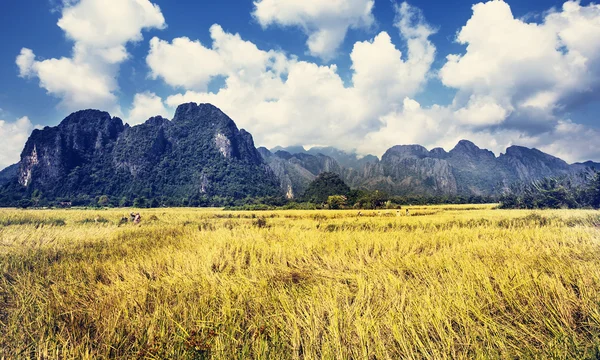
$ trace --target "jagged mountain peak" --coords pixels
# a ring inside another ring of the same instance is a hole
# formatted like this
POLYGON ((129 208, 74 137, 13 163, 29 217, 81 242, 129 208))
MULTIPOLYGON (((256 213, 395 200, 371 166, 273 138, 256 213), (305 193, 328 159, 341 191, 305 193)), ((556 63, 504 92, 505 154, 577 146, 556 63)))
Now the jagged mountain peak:
POLYGON ((445 158, 448 154, 448 152, 444 149, 440 147, 438 147, 431 150, 430 149, 430 154, 433 156, 440 158, 445 158))
POLYGON ((270 150, 265 147, 260 147, 256 149, 262 157, 265 158, 273 156, 273 154, 270 150))
POLYGON ((189 103, 182 104, 177 107, 173 120, 174 123, 196 123, 201 124, 210 121, 214 122, 217 121, 228 123, 234 121, 220 109, 212 104, 206 103, 199 104, 191 102, 189 103))
MULTIPOLYGON (((124 130, 125 126, 123 122, 120 118, 111 116, 108 112, 91 109, 74 112, 66 117, 56 128, 65 133, 70 133, 74 134, 79 133, 86 133, 90 134, 95 133, 101 133, 111 138, 115 137, 124 130)), ((47 127, 44 130, 51 128, 47 127)))
POLYGON ((391 148, 383 155, 382 159, 391 157, 392 156, 404 158, 422 158, 429 157, 430 153, 426 148, 420 145, 413 144, 411 145, 398 145, 391 148))
POLYGON ((307 152, 305 148, 303 146, 299 145, 295 145, 286 147, 278 146, 275 147, 270 150, 273 154, 279 151, 284 151, 291 154, 305 153, 307 152))
POLYGON ((166 119, 161 116, 150 117, 144 124, 146 125, 155 126, 162 126, 170 123, 170 120, 166 119))
POLYGON ((108 112, 94 109, 87 109, 74 112, 69 115, 61 122, 59 126, 64 126, 74 124, 78 124, 87 125, 102 122, 113 120, 120 121, 120 119, 111 117, 111 116, 108 112))
POLYGON ((543 152, 535 148, 530 148, 522 146, 514 145, 506 149, 505 155, 518 157, 531 156, 544 157, 542 158, 551 159, 562 160, 556 157, 549 154, 543 152))
POLYGON ((287 160, 291 159, 295 155, 283 150, 279 150, 274 153, 274 154, 276 157, 287 160))
POLYGON ((523 160, 523 159, 540 161, 548 163, 552 163, 555 165, 568 168, 569 164, 563 160, 559 158, 543 152, 535 148, 529 148, 515 145, 508 148, 507 149, 505 154, 501 155, 501 158, 511 157, 516 159, 523 160))
POLYGON ((494 153, 486 149, 483 149, 479 147, 472 142, 468 140, 462 140, 448 153, 452 156, 457 155, 461 155, 469 157, 481 157, 491 159, 495 159, 496 157, 494 153))

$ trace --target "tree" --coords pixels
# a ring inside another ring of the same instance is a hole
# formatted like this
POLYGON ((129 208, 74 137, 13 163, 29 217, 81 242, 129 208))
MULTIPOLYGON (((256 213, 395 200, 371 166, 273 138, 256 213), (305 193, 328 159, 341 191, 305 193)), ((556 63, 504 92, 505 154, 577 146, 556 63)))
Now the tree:
POLYGON ((32 206, 32 201, 28 199, 23 199, 18 202, 18 207, 24 209, 26 209, 32 206))
POLYGON ((147 206, 147 201, 145 197, 139 197, 135 199, 133 205, 136 208, 146 208, 147 206))
POLYGON ((590 185, 588 189, 588 193, 589 201, 591 206, 597 209, 600 208, 600 172, 597 172, 590 183, 590 185))
POLYGON ((39 206, 40 201, 42 197, 42 192, 39 190, 37 189, 33 191, 31 198, 31 200, 34 206, 39 206))
POLYGON ((343 195, 334 195, 328 197, 327 203, 330 209, 334 210, 344 208, 347 204, 347 197, 343 195))
POLYGON ((127 207, 131 204, 130 203, 128 198, 124 196, 124 198, 123 196, 119 202, 119 207, 127 207))
POLYGON ((370 209, 377 209, 383 207, 389 199, 389 197, 386 193, 376 190, 372 192, 363 192, 357 202, 361 208, 370 209))
POLYGON ((346 197, 350 194, 350 189, 338 175, 330 172, 326 172, 319 175, 308 187, 303 196, 304 201, 310 202, 318 204, 325 204, 330 196, 339 195, 346 197))
POLYGON ((104 207, 108 205, 110 201, 109 202, 109 197, 106 195, 101 195, 98 201, 98 205, 104 207))

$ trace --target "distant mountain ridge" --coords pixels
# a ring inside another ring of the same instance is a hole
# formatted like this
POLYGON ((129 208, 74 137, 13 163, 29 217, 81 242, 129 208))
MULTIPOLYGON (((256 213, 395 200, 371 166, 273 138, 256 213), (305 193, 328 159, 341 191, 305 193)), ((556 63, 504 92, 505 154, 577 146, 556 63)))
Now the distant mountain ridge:
MULTIPOLYGON (((339 163, 339 168, 330 165, 348 184, 355 188, 384 191, 396 195, 437 195, 490 196, 499 195, 515 182, 527 182, 548 177, 555 177, 571 175, 590 170, 600 170, 600 164, 593 162, 579 163, 571 165, 560 159, 537 150, 519 146, 511 146, 504 153, 497 157, 491 151, 480 148, 468 140, 462 140, 453 149, 448 152, 441 148, 435 148, 431 151, 420 145, 398 145, 391 148, 380 159, 368 155, 362 163, 357 155, 332 148, 315 148, 308 150, 297 146, 289 148, 276 147, 278 155, 285 149, 296 152, 279 160, 280 174, 285 165, 286 157, 292 159, 299 154, 317 153, 339 163), (340 164, 347 159, 356 159, 351 167, 340 164), (321 153, 321 149, 326 149, 328 156, 321 153)), ((291 176, 286 179, 288 188, 294 193, 304 188, 310 177, 302 178, 291 176), (298 183, 294 186, 294 178, 298 183)), ((263 157, 266 149, 262 150, 263 157)))
POLYGON ((313 147, 307 150, 301 145, 285 147, 278 146, 270 150, 273 154, 279 151, 283 151, 293 155, 297 154, 324 155, 334 159, 338 162, 340 166, 347 168, 359 168, 369 162, 376 162, 380 159, 373 155, 367 155, 362 157, 352 152, 348 152, 332 147, 313 147))
POLYGON ((17 199, 42 195, 50 199, 91 198, 106 195, 130 199, 140 197, 177 199, 183 204, 221 204, 223 199, 239 199, 269 196, 285 196, 290 199, 299 198, 318 175, 325 172, 332 172, 341 176, 347 184, 354 188, 385 191, 393 195, 499 195, 514 182, 569 175, 591 170, 600 170, 600 164, 593 162, 571 164, 535 149, 513 145, 497 158, 491 151, 480 148, 470 141, 462 140, 450 152, 440 148, 429 150, 419 145, 398 145, 388 149, 381 159, 371 155, 363 157, 331 147, 316 147, 306 150, 302 146, 268 149, 255 147, 252 136, 244 130, 239 130, 233 120, 213 105, 189 103, 178 106, 173 120, 154 116, 141 125, 131 127, 108 113, 96 110, 84 110, 71 114, 57 126, 33 131, 25 146, 19 163, 0 171, 0 205, 14 204, 17 199))

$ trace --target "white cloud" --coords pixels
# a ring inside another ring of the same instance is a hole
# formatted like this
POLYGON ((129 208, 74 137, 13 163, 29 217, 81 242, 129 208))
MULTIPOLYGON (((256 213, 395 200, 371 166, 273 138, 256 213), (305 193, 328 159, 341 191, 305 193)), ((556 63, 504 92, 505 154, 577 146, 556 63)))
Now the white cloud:
POLYGON ((574 123, 569 120, 560 120, 557 124, 553 131, 548 134, 541 134, 539 137, 539 144, 536 145, 542 150, 570 162, 593 160, 600 160, 600 148, 598 145, 598 139, 600 139, 600 131, 583 125, 574 123))
POLYGON ((111 66, 104 64, 91 64, 85 60, 81 61, 76 58, 65 58, 36 61, 31 50, 27 49, 22 49, 21 55, 17 58, 17 62, 20 66, 20 72, 23 77, 39 77, 40 86, 49 93, 62 99, 62 105, 69 110, 74 110, 91 107, 106 108, 112 108, 116 105, 117 99, 114 93, 117 87, 116 78, 107 74, 113 71, 111 66))
POLYGON ((214 25, 209 29, 213 43, 211 48, 206 47, 198 41, 193 41, 186 37, 174 39, 171 44, 156 37, 150 41, 150 51, 146 61, 151 70, 150 76, 154 79, 161 78, 168 84, 174 87, 197 90, 206 90, 212 79, 218 76, 228 76, 233 75, 252 81, 261 76, 267 71, 278 74, 284 71, 289 61, 283 53, 275 51, 261 51, 252 43, 241 39, 240 35, 227 33, 218 25, 214 25))
POLYGON ((58 26, 65 32, 67 36, 77 43, 84 44, 91 47, 103 49, 110 49, 119 48, 131 41, 139 41, 143 39, 141 31, 145 29, 156 28, 161 29, 165 27, 165 20, 159 7, 147 0, 82 0, 77 3, 68 5, 63 9, 61 18, 58 22, 58 26))
POLYGON ((353 75, 351 85, 346 87, 335 65, 323 66, 289 57, 279 51, 264 51, 237 35, 226 33, 218 24, 211 27, 212 46, 208 47, 198 42, 183 38, 174 39, 171 43, 156 38, 152 40, 151 50, 147 60, 153 78, 161 78, 171 86, 185 88, 187 92, 169 97, 166 101, 171 108, 185 102, 210 102, 224 110, 241 126, 251 130, 259 144, 270 146, 301 143, 356 147, 366 133, 379 126, 378 117, 402 105, 405 97, 414 95, 422 89, 435 56, 435 48, 427 38, 434 32, 426 24, 416 9, 404 4, 399 8, 398 26, 409 50, 406 55, 396 48, 387 33, 381 32, 373 40, 356 43, 351 54, 353 75), (217 75, 225 78, 225 86, 216 93, 205 92, 208 85, 217 75))
POLYGON ((343 42, 349 28, 370 28, 374 23, 374 18, 372 12, 374 5, 374 0, 331 0, 327 1, 317 0, 258 0, 254 2, 255 8, 253 15, 264 28, 273 25, 300 27, 308 36, 307 44, 311 55, 319 57, 327 61, 332 59, 343 42))
POLYGON ((161 29, 165 27, 165 20, 158 6, 147 0, 81 0, 77 2, 67 1, 62 9, 62 15, 57 25, 65 32, 66 36, 75 42, 71 57, 66 57, 37 61, 33 51, 24 47, 16 60, 21 77, 38 78, 41 85, 48 93, 61 99, 61 106, 68 110, 76 110, 93 107, 107 109, 120 114, 116 94, 118 88, 117 77, 120 64, 129 57, 125 47, 127 43, 142 40, 142 30, 153 28, 161 29))
POLYGON ((127 122, 131 125, 137 125, 143 123, 150 118, 156 116, 161 116, 167 119, 172 112, 172 111, 167 110, 161 98, 155 94, 150 92, 139 93, 134 96, 134 100, 128 116, 127 122))
POLYGON ((34 72, 35 56, 31 49, 23 48, 17 58, 16 63, 19 68, 19 77, 28 77, 32 76, 34 72))
POLYGON ((0 136, 3 140, 2 151, 0 151, 0 170, 1 170, 10 165, 17 163, 20 159, 20 155, 26 142, 34 127, 28 117, 23 117, 13 122, 9 122, 4 120, 0 120, 0 136))
POLYGON ((506 109, 500 105, 491 97, 479 96, 473 95, 466 106, 455 111, 455 115, 458 122, 465 125, 478 126, 482 127, 502 124, 510 112, 510 110, 506 109))
MULTIPOLYGON (((447 86, 458 89, 458 106, 471 106, 461 103, 461 99, 486 98, 497 105, 496 114, 500 114, 500 107, 506 111, 506 116, 518 116, 522 111, 530 115, 535 112, 540 115, 533 122, 543 119, 551 122, 550 126, 555 126, 561 115, 560 110, 569 106, 572 101, 598 88, 600 79, 600 5, 581 6, 577 1, 566 1, 561 10, 548 13, 540 24, 526 22, 514 17, 508 4, 502 1, 491 1, 474 5, 472 17, 458 34, 456 41, 467 46, 465 54, 448 56, 447 62, 440 71, 440 79, 447 86)), ((507 127, 514 122, 505 122, 507 127)))

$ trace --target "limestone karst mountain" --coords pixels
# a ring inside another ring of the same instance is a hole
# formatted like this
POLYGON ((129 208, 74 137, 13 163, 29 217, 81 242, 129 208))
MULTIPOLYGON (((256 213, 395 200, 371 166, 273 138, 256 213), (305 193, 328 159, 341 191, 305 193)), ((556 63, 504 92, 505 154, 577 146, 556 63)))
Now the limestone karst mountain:
POLYGON ((330 147, 318 147, 307 150, 301 146, 274 149, 256 148, 252 136, 244 130, 239 130, 233 120, 213 105, 188 103, 179 106, 172 120, 154 117, 133 128, 105 112, 94 110, 84 110, 71 114, 57 126, 33 131, 23 150, 20 162, 0 172, 0 205, 13 205, 21 198, 44 197, 51 200, 91 199, 103 195, 128 199, 139 197, 170 199, 170 204, 219 205, 225 199, 241 199, 271 196, 284 196, 291 199, 300 197, 318 175, 327 172, 338 174, 350 187, 371 190, 382 190, 394 195, 499 195, 512 183, 573 174, 591 169, 600 169, 600 164, 592 162, 571 164, 535 149, 513 146, 498 156, 463 139, 450 152, 440 148, 429 150, 419 145, 400 145, 392 147, 379 159, 373 155, 364 156, 330 147))
POLYGON ((105 194, 114 197, 162 197, 186 199, 193 197, 209 199, 216 196, 238 198, 279 195, 277 180, 270 168, 265 164, 254 145, 252 137, 247 131, 239 130, 230 118, 213 105, 189 103, 179 106, 172 121, 156 116, 143 124, 132 127, 123 124, 122 119, 111 117, 108 113, 95 110, 86 110, 73 113, 56 126, 33 131, 22 153, 15 179, 8 186, 28 194, 38 191, 50 199, 65 198, 92 197, 105 194))

